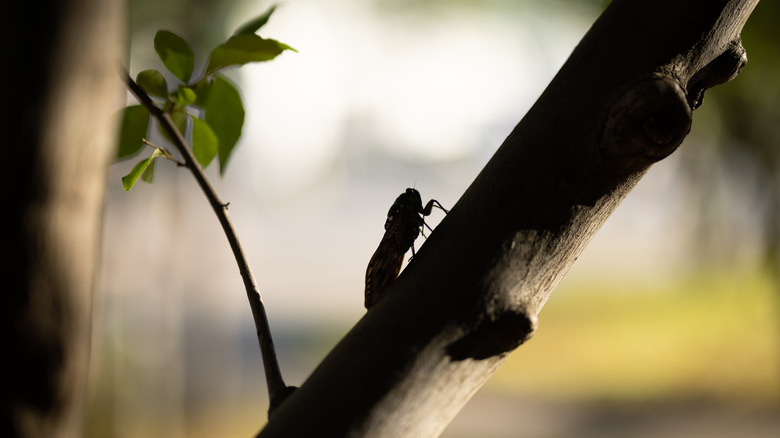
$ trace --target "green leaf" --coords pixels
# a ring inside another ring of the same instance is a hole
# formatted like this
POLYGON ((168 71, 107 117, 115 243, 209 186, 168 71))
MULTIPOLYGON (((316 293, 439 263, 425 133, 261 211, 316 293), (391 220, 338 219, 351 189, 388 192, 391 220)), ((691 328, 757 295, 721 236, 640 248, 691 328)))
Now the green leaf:
POLYGON ((159 71, 151 69, 153 70, 145 70, 139 73, 136 78, 138 85, 151 95, 163 98, 167 98, 168 92, 167 83, 163 75, 159 71))
POLYGON ((184 107, 193 103, 197 100, 197 96, 194 90, 188 87, 183 85, 179 85, 178 90, 171 94, 172 99, 181 107, 184 107))
POLYGON ((150 157, 137 163, 131 171, 131 172, 122 178, 123 188, 124 186, 125 191, 129 191, 134 185, 138 179, 154 161, 157 158, 164 155, 160 149, 155 149, 150 157))
POLYGON ((186 41, 179 36, 169 31, 161 30, 157 32, 154 41, 154 48, 164 65, 172 74, 183 82, 188 83, 194 67, 194 55, 192 50, 186 41))
POLYGON ((231 37, 230 39, 216 48, 211 52, 206 75, 210 75, 223 68, 234 65, 242 65, 251 62, 259 62, 271 60, 286 50, 296 51, 295 49, 281 42, 271 39, 265 39, 253 34, 243 34, 231 37))
POLYGON ((241 135, 245 113, 241 97, 235 86, 225 76, 218 75, 205 91, 202 105, 205 112, 205 120, 213 130, 219 140, 219 149, 218 153, 220 166, 220 173, 224 174, 226 165, 237 142, 241 135))
POLYGON ((147 168, 145 169, 141 175, 141 179, 145 182, 149 184, 152 184, 154 180, 156 161, 157 160, 151 160, 147 168))
POLYGON ((259 29, 267 23, 270 17, 278 6, 275 4, 271 6, 270 5, 269 9, 259 16, 245 23, 238 28, 232 35, 252 34, 256 33, 259 29))
POLYGON ((120 160, 129 158, 138 154, 144 145, 142 141, 146 136, 150 120, 150 114, 147 109, 140 105, 134 105, 123 108, 120 128, 119 145, 117 153, 117 159, 120 160))
POLYGON ((205 106, 209 90, 214 81, 213 77, 204 77, 196 83, 191 87, 197 96, 196 100, 194 104, 201 107, 205 106))
POLYGON ((170 115, 171 119, 173 120, 174 124, 183 137, 186 137, 187 131, 187 126, 188 114, 183 111, 179 112, 175 112, 170 115))
POLYGON ((193 122, 192 137, 192 148, 194 156, 203 168, 207 167, 213 159, 218 154, 218 138, 207 122, 198 118, 190 116, 193 122))

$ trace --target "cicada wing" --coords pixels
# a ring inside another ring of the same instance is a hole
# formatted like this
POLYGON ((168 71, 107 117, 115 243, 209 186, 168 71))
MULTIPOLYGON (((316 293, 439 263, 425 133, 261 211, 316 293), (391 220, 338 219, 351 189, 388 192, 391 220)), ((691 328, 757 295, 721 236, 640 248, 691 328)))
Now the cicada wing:
POLYGON ((389 287, 398 276, 402 265, 404 254, 395 250, 394 245, 391 245, 383 239, 370 261, 367 268, 365 286, 365 307, 368 309, 374 305, 383 295, 389 287))

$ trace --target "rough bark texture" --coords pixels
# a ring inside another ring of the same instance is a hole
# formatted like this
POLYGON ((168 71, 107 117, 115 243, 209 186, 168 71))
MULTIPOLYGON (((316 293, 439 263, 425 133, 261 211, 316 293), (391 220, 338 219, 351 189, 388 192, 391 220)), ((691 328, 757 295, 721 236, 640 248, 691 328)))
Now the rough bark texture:
POLYGON ((699 105, 705 89, 732 79, 746 62, 738 34, 758 0, 615 0, 587 33, 553 81, 407 267, 382 300, 366 314, 325 359, 302 386, 272 416, 259 437, 321 437, 325 436, 416 437, 437 436, 479 387, 515 348, 531 337, 537 325, 537 314, 555 287, 601 225, 651 165, 674 151, 690 130, 692 109, 699 105))
POLYGON ((4 118, 5 156, 2 185, 6 222, 3 263, 4 297, 1 333, 5 365, 1 405, 0 435, 7 437, 61 437, 80 436, 91 338, 92 302, 99 264, 102 210, 106 171, 115 142, 113 116, 123 97, 117 74, 122 48, 123 2, 116 0, 61 0, 38 7, 17 2, 9 4, 3 19, 4 60, 3 85, 7 94, 4 118))

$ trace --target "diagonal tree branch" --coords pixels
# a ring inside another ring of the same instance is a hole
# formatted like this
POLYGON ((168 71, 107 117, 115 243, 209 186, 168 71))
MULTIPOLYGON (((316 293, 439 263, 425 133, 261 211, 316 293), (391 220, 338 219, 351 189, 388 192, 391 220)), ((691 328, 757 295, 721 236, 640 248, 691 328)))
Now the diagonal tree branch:
POLYGON ((183 135, 176 127, 169 115, 157 107, 146 92, 130 77, 127 71, 123 71, 123 79, 136 97, 160 123, 162 127, 172 140, 175 146, 184 158, 184 164, 192 173, 212 207, 224 231, 236 260, 244 284, 254 320, 264 367, 270 402, 269 413, 273 411, 295 388, 285 385, 278 363, 269 324, 264 305, 255 280, 227 211, 227 205, 220 199, 195 158, 183 135))
POLYGON ((706 89, 734 78, 746 61, 739 34, 758 0, 614 0, 581 41, 554 79, 386 293, 384 298, 369 310, 259 432, 259 437, 436 437, 511 352, 534 334, 538 314, 546 300, 596 232, 651 165, 674 152, 689 132, 693 113, 706 89))

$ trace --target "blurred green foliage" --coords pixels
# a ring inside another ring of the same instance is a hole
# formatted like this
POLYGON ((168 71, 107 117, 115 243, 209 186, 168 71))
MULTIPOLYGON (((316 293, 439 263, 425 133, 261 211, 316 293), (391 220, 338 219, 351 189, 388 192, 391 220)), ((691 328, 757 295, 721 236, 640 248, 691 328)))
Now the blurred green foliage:
MULTIPOLYGON (((716 109, 721 127, 721 134, 712 147, 724 172, 748 191, 747 195, 754 198, 755 214, 761 216, 761 230, 753 230, 760 232, 764 256, 774 270, 779 269, 780 255, 780 82, 780 29, 777 25, 777 20, 780 15, 780 3, 771 1, 759 2, 744 28, 742 35, 743 45, 747 50, 748 64, 734 81, 709 91, 706 102, 716 109)), ((704 203, 721 195, 722 188, 708 180, 699 185, 704 203)), ((720 231, 711 227, 702 227, 714 234, 720 231)), ((710 236, 704 235, 705 242, 710 236)))

